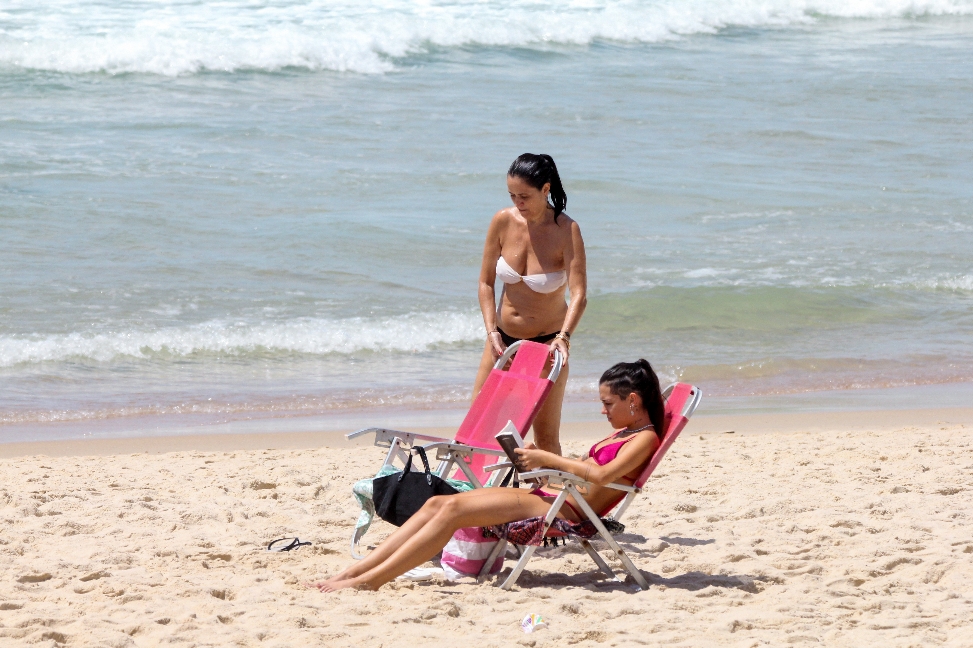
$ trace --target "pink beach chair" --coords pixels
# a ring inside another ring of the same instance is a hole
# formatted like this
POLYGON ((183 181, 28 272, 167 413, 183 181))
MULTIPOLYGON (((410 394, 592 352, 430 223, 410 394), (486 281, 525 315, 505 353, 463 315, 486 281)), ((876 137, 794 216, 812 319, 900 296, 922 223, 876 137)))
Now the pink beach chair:
MULTIPOLYGON (((618 498, 602 511, 595 512, 583 498, 577 489, 593 485, 569 473, 544 469, 523 473, 519 476, 525 480, 546 478, 548 484, 562 488, 545 517, 544 524, 545 537, 564 536, 550 527, 570 493, 597 530, 599 536, 606 542, 641 590, 648 588, 648 584, 627 554, 607 530, 601 520, 614 511, 612 518, 618 522, 635 497, 643 491, 645 484, 679 434, 685 426, 701 400, 700 389, 687 384, 677 383, 666 388, 663 393, 666 409, 665 425, 666 431, 659 447, 633 485, 614 483, 606 486, 619 491, 618 498)), ((501 587, 508 590, 514 585, 537 547, 528 545, 523 551, 519 560, 501 587)), ((580 539, 582 546, 602 571, 611 578, 617 580, 615 573, 587 539, 580 539)), ((507 541, 501 540, 484 563, 484 569, 480 574, 481 581, 486 575, 486 565, 492 565, 505 552, 507 541)))
POLYGON ((459 469, 453 478, 467 480, 479 487, 496 473, 484 470, 488 460, 505 456, 494 437, 511 421, 524 438, 563 367, 560 353, 555 353, 551 370, 546 378, 541 375, 549 356, 548 345, 527 341, 518 341, 511 345, 498 359, 452 441, 438 437, 381 428, 367 428, 348 434, 347 438, 351 439, 368 434, 375 434, 374 445, 390 448, 384 465, 393 465, 396 458, 404 463, 407 458, 406 451, 420 442, 427 452, 437 450, 436 458, 442 462, 434 472, 439 476, 445 476, 455 464, 459 469), (503 370, 512 357, 509 369, 503 370))
MULTIPOLYGON (((439 463, 433 473, 444 478, 456 467, 452 479, 469 482, 476 488, 497 484, 513 469, 510 465, 504 470, 487 470, 487 464, 495 464, 500 457, 507 458, 494 438, 508 423, 512 423, 523 438, 526 434, 558 377, 563 363, 560 353, 555 351, 551 368, 547 376, 542 376, 550 353, 548 345, 527 341, 518 341, 508 347, 498 359, 453 440, 427 435, 381 428, 368 428, 346 435, 350 439, 370 434, 375 434, 374 445, 390 448, 379 473, 395 466, 397 460, 404 466, 412 447, 420 444, 429 455, 434 449, 439 463)), ((352 542, 352 555, 359 558, 356 548, 362 534, 356 529, 352 542)))

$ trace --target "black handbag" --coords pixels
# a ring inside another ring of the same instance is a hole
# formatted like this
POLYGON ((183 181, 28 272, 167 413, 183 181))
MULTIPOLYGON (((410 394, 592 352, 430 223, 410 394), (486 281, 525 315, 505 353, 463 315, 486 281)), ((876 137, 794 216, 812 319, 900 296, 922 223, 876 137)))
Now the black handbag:
POLYGON ((414 450, 420 457, 424 467, 424 472, 411 472, 413 456, 411 452, 402 473, 387 475, 373 480, 373 499, 377 514, 384 520, 396 526, 401 526, 424 505, 427 500, 436 495, 451 495, 459 492, 438 476, 432 475, 424 448, 415 446, 414 450))

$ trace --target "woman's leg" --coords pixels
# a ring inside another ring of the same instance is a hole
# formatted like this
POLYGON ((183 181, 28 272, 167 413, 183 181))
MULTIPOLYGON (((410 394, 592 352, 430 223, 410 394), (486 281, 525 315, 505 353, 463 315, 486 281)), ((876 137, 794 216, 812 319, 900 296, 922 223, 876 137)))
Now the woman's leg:
MULTIPOLYGON (((434 512, 420 524, 410 525, 408 532, 393 534, 389 539, 398 536, 390 549, 380 546, 382 560, 370 561, 369 569, 355 576, 339 580, 327 581, 321 584, 322 591, 332 591, 346 587, 363 586, 375 589, 411 569, 429 560, 441 551, 456 530, 465 527, 489 526, 546 514, 550 507, 550 498, 543 498, 520 489, 498 488, 485 488, 440 498, 442 502, 430 507, 434 512)), ((405 524, 399 532, 406 532, 405 524)))
POLYGON ((472 400, 476 399, 484 383, 489 375, 498 356, 497 356, 489 339, 486 342, 484 350, 476 377, 472 395, 472 400))
POLYGON ((355 577, 377 566, 389 556, 421 527, 427 524, 446 500, 446 496, 438 496, 430 499, 410 518, 364 558, 356 561, 349 567, 328 579, 317 583, 309 583, 308 585, 320 588, 326 584, 355 577))
POLYGON ((539 411, 533 423, 534 443, 538 448, 561 455, 561 448, 559 438, 562 404, 570 367, 564 366, 561 371, 545 402, 539 411))

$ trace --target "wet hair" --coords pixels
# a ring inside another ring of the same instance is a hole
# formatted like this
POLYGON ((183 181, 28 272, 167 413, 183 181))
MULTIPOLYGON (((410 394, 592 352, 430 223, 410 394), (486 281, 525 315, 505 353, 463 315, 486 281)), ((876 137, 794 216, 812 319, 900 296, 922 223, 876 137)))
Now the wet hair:
POLYGON ((650 420, 660 441, 665 433, 664 426, 665 407, 663 402, 658 378, 648 361, 641 359, 635 362, 622 362, 613 366, 602 374, 599 384, 607 385, 611 393, 622 399, 627 398, 633 391, 641 396, 643 407, 647 410, 650 420))
POLYGON ((508 169, 508 176, 522 179, 536 189, 541 190, 545 184, 550 183, 550 203, 554 210, 555 224, 559 215, 564 211, 567 201, 567 197, 553 159, 550 155, 525 153, 515 159, 508 169))

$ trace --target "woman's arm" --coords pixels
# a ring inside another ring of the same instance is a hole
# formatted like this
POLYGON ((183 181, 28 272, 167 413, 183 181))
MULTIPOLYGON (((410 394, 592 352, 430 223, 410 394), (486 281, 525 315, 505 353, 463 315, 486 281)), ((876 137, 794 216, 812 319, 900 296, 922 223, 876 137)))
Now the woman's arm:
POLYGON ((659 440, 654 431, 648 430, 639 433, 630 441, 623 445, 614 459, 603 466, 589 460, 584 461, 560 456, 546 451, 535 449, 518 449, 514 451, 520 456, 526 470, 533 470, 545 467, 568 472, 600 486, 616 481, 645 463, 647 457, 651 456, 659 446, 659 440))
POLYGON ((500 238, 502 227, 503 209, 495 214, 488 228, 482 259, 478 291, 478 297, 482 315, 488 338, 494 351, 495 357, 499 357, 505 349, 500 335, 497 330, 496 313, 497 306, 494 286, 496 279, 496 266, 501 253, 501 242, 500 238))
MULTIPOLYGON (((568 275, 568 283, 570 294, 570 299, 567 311, 563 322, 560 331, 569 337, 576 327, 582 316, 587 305, 586 292, 587 283, 586 268, 586 258, 584 244, 578 224, 572 220, 570 224, 570 243, 565 250, 564 256, 568 275)), ((552 351, 556 348, 560 350, 566 363, 569 353, 569 345, 567 341, 559 337, 553 341, 551 347, 552 351)))

